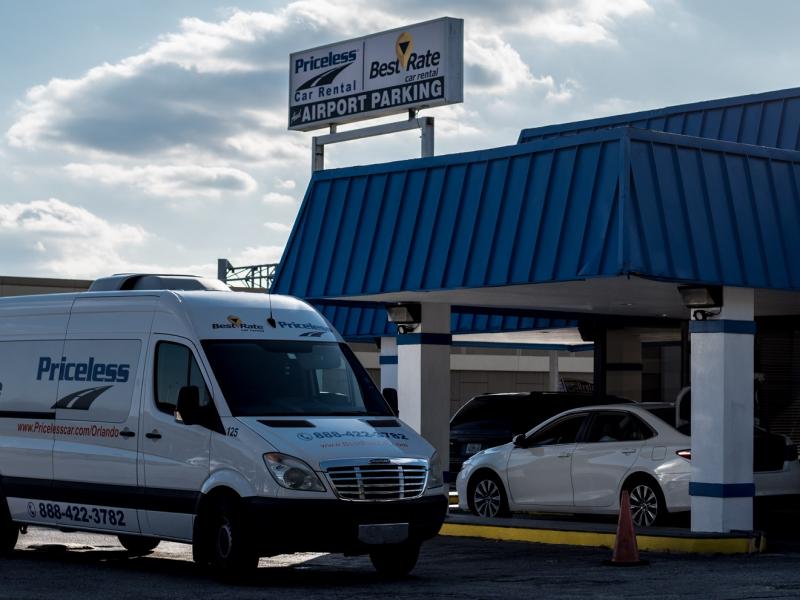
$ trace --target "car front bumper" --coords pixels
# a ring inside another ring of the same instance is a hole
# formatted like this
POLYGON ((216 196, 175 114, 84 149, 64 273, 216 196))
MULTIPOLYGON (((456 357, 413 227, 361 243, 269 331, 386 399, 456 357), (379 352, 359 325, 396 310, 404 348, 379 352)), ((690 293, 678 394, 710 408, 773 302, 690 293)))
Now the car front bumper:
POLYGON ((252 542, 262 556, 294 552, 343 552, 349 554, 362 554, 368 552, 372 546, 359 540, 359 525, 408 523, 409 542, 420 543, 437 535, 447 513, 448 504, 447 497, 443 493, 414 499, 380 502, 361 502, 325 499, 281 499, 257 497, 245 499, 245 516, 252 542))

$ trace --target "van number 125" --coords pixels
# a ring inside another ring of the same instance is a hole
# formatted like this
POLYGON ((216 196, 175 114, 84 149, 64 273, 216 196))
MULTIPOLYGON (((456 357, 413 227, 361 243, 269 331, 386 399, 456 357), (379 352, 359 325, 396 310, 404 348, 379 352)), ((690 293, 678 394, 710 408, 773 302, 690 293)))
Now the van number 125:
POLYGON ((239 428, 237 427, 228 427, 227 430, 227 436, 230 437, 238 437, 239 433, 239 428))

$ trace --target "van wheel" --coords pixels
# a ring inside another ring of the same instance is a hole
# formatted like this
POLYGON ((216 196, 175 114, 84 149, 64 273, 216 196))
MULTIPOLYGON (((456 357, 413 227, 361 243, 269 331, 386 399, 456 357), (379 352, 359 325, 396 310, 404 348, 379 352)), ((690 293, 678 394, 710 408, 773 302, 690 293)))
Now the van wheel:
POLYGON ((217 575, 224 578, 240 578, 256 570, 259 558, 250 541, 235 502, 227 499, 210 500, 202 526, 198 528, 193 555, 198 564, 210 566, 217 575))
POLYGON ((403 544, 389 545, 371 551, 369 555, 372 563, 377 572, 383 577, 394 579, 406 577, 415 567, 419 556, 420 546, 418 543, 407 542, 403 544))
POLYGON ((118 539, 120 543, 130 554, 139 556, 148 554, 152 551, 159 545, 160 541, 159 539, 147 537, 131 535, 119 535, 118 539))

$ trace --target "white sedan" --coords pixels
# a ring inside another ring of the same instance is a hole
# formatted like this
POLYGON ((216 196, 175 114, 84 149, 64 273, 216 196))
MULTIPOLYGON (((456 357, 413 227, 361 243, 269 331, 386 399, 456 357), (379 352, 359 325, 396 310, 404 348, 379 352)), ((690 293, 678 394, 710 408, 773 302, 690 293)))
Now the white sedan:
MULTIPOLYGON (((618 514, 621 490, 629 490, 634 524, 648 526, 661 522, 667 513, 687 511, 691 508, 688 487, 691 476, 691 439, 639 405, 612 405, 575 409, 558 415, 504 445, 482 451, 465 462, 456 480, 460 508, 482 517, 501 517, 515 511, 573 513, 618 514)), ((800 464, 796 459, 786 461, 783 470, 771 473, 756 473, 756 492, 762 495, 772 480, 784 489, 773 493, 800 492, 800 464)))

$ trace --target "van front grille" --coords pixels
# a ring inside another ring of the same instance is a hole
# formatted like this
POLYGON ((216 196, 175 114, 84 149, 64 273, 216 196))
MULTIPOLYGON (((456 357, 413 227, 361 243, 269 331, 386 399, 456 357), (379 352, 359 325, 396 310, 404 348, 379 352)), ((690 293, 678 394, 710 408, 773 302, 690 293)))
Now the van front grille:
POLYGON ((425 489, 427 477, 427 467, 421 460, 419 464, 365 464, 328 467, 326 472, 338 496, 342 499, 360 501, 384 501, 416 498, 422 495, 425 489))

